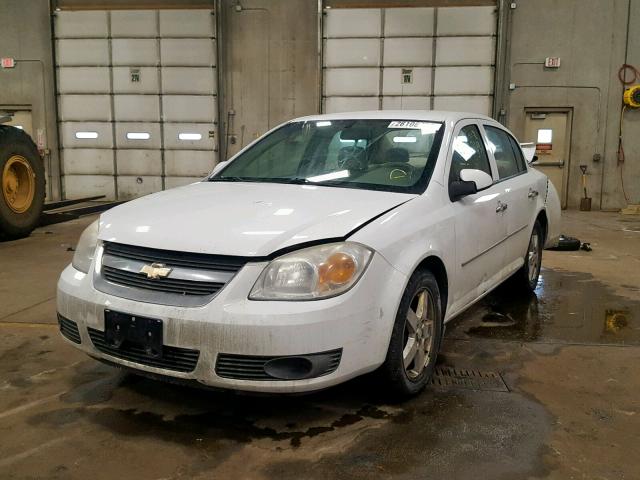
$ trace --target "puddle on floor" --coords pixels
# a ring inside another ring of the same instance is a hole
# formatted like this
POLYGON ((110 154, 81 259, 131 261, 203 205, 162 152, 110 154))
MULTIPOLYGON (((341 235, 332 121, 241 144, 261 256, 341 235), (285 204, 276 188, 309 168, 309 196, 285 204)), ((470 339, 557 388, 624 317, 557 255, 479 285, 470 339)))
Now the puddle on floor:
POLYGON ((528 294, 516 291, 508 282, 497 289, 476 305, 449 324, 446 337, 453 338, 478 337, 521 341, 525 342, 542 341, 555 341, 571 343, 604 344, 640 344, 640 302, 617 295, 606 285, 596 280, 591 274, 557 271, 543 268, 536 294, 528 294))

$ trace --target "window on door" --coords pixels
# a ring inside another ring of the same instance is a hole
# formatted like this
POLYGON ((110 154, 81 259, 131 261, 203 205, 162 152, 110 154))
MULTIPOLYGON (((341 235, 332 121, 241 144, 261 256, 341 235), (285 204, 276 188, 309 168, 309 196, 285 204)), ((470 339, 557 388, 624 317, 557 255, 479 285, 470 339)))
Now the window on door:
POLYGON ((468 125, 463 127, 453 141, 453 149, 449 181, 460 181, 460 171, 464 169, 476 169, 481 170, 491 176, 492 175, 487 153, 478 128, 476 125, 468 125))
POLYGON ((519 150, 515 151, 512 145, 513 140, 510 135, 501 129, 485 125, 485 129, 489 143, 489 148, 492 152, 494 156, 500 180, 502 179, 517 175, 527 170, 526 169, 519 150))

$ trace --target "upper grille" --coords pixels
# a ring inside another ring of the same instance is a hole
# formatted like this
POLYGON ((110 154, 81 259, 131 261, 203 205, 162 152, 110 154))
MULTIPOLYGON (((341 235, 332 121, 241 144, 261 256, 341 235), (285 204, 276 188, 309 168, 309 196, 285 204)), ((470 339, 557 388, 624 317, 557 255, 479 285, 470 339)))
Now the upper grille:
POLYGON ((81 339, 77 323, 70 320, 58 314, 58 321, 61 334, 68 339, 75 343, 79 344, 81 343, 81 339))
POLYGON ((123 285, 151 290, 162 292, 173 293, 181 295, 212 295, 218 292, 225 284, 217 282, 207 282, 183 280, 169 278, 157 279, 150 279, 144 274, 132 272, 111 267, 105 265, 102 267, 104 278, 111 282, 123 285))
POLYGON ((182 372, 190 372, 194 370, 198 361, 200 351, 196 350, 163 345, 162 351, 162 355, 159 359, 148 355, 143 347, 126 342, 119 348, 112 347, 106 341, 104 337, 104 332, 92 328, 88 328, 88 332, 92 342, 99 351, 114 357, 153 367, 182 372))
POLYGON ((206 269, 216 271, 237 272, 245 265, 246 261, 242 257, 226 256, 174 251, 128 245, 110 242, 104 242, 104 253, 118 257, 131 259, 147 263, 162 263, 172 267, 182 267, 206 269))
POLYGON ((244 257, 215 255, 157 249, 110 242, 104 242, 102 255, 99 260, 101 264, 94 274, 94 286, 97 290, 113 295, 137 301, 160 304, 189 307, 202 306, 209 302, 234 276, 250 259, 244 257), (168 276, 160 278, 150 278, 141 271, 144 267, 156 263, 170 269, 168 276))

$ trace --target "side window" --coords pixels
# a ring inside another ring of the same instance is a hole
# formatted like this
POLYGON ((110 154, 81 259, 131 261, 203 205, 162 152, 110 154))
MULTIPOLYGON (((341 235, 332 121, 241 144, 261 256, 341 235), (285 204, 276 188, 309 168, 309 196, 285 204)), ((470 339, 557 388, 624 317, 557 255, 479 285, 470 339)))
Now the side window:
POLYGON ((491 126, 485 126, 487 137, 489 141, 489 147, 493 152, 500 180, 501 179, 513 176, 523 172, 526 168, 522 162, 521 155, 516 156, 511 144, 512 140, 509 134, 502 130, 491 126))
POLYGON ((492 175, 487 153, 478 128, 476 125, 468 125, 463 127, 453 141, 451 166, 449 180, 450 182, 460 180, 460 171, 464 169, 476 169, 484 171, 489 175, 492 175))
POLYGON ((518 166, 520 171, 526 171, 526 162, 523 155, 522 151, 519 145, 513 137, 509 136, 512 148, 515 154, 517 160, 518 166))

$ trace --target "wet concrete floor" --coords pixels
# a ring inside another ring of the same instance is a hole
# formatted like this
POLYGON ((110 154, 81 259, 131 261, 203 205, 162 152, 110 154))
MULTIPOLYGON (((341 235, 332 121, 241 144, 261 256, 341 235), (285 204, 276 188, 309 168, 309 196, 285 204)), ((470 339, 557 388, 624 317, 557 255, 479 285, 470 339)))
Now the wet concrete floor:
POLYGON ((285 479, 436 478, 521 479, 533 478, 582 479, 640 479, 640 218, 614 214, 569 212, 563 217, 567 233, 592 242, 593 252, 545 252, 542 279, 535 295, 524 296, 504 285, 448 325, 435 383, 411 401, 391 402, 372 378, 365 377, 326 391, 306 396, 249 396, 199 390, 144 379, 95 362, 61 341, 55 323, 55 275, 72 257, 67 249, 91 218, 39 229, 31 238, 0 245, 0 478, 111 479, 180 479, 184 478, 285 479))

